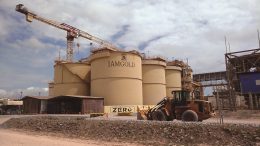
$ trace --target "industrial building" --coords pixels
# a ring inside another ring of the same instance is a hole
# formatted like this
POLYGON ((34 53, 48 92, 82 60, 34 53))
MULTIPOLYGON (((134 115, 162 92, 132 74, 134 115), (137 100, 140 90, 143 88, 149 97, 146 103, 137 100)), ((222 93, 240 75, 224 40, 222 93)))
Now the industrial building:
POLYGON ((104 111, 104 98, 100 97, 81 96, 76 96, 68 95, 66 96, 58 96, 51 98, 48 100, 47 109, 47 113, 50 114, 82 114, 99 113, 103 113, 104 111))
POLYGON ((103 113, 104 111, 104 98, 100 97, 80 96, 70 95, 66 95, 68 96, 27 96, 23 97, 23 113, 26 114, 82 114, 99 113, 103 113))
POLYGON ((26 96, 22 98, 23 104, 23 113, 26 114, 46 114, 47 112, 47 100, 52 97, 46 96, 26 96))
MULTIPOLYGON (((67 43, 66 60, 56 60, 54 67, 54 77, 53 81, 49 83, 49 96, 65 96, 71 95, 75 97, 78 96, 104 97, 105 110, 114 111, 115 107, 120 111, 123 107, 124 110, 127 106, 128 111, 135 111, 134 107, 137 105, 154 105, 162 98, 166 96, 172 96, 172 91, 180 90, 184 88, 193 88, 192 81, 185 78, 192 78, 192 74, 187 74, 192 70, 187 70, 188 65, 182 62, 175 62, 169 65, 168 66, 165 60, 157 58, 146 58, 136 51, 123 51, 112 44, 106 41, 96 37, 84 31, 65 23, 61 23, 43 17, 24 7, 23 3, 16 5, 16 11, 25 15, 28 22, 36 20, 67 32, 67 43), (84 38, 101 45, 102 48, 92 50, 90 56, 84 60, 75 62, 73 59, 73 40, 79 37, 84 38), (181 66, 176 65, 180 63, 181 66)), ((59 101, 60 97, 55 100, 55 101, 59 101)), ((49 100, 54 102, 54 99, 49 99, 49 100)))
MULTIPOLYGON (((68 62, 59 60, 55 61, 54 70, 54 78, 53 82, 49 83, 49 96, 56 96, 57 98, 49 99, 48 108, 53 110, 51 111, 59 111, 54 109, 55 105, 51 107, 52 102, 61 103, 60 98, 70 95, 76 97, 84 96, 97 97, 104 97, 104 108, 105 112, 115 112, 128 111, 135 112, 137 106, 150 105, 154 105, 164 97, 173 97, 172 92, 175 91, 186 90, 191 91, 196 88, 192 80, 192 70, 187 64, 182 61, 175 60, 175 61, 168 62, 161 57, 148 57, 136 51, 125 51, 113 50, 104 47, 96 49, 91 52, 90 56, 78 62, 68 62)), ((75 100, 75 106, 79 104, 79 102, 75 100)), ((78 109, 77 112, 85 112, 78 109)), ((74 110, 69 113, 76 113, 74 110)))
POLYGON ((227 109, 234 110, 238 108, 244 108, 245 103, 249 109, 256 109, 254 110, 260 109, 260 83, 259 85, 260 77, 260 48, 254 49, 234 52, 230 52, 225 54, 226 67, 226 71, 213 72, 209 73, 205 73, 197 74, 193 76, 194 80, 203 83, 202 87, 214 87, 214 93, 216 99, 219 95, 219 105, 227 109))
POLYGON ((19 100, 16 100, 4 98, 0 98, 0 115, 5 114, 21 114, 22 110, 22 108, 23 102, 19 100))
MULTIPOLYGON (((49 96, 54 97, 49 100, 47 107, 56 113, 84 113, 89 110, 82 106, 85 101, 92 99, 91 97, 100 97, 104 98, 104 108, 105 112, 115 112, 128 111, 136 111, 135 106, 154 105, 164 96, 173 97, 172 92, 182 90, 188 91, 196 98, 203 97, 203 89, 200 82, 204 80, 197 80, 198 82, 193 81, 193 72, 191 68, 188 64, 178 60, 168 61, 158 57, 148 58, 136 51, 123 51, 112 44, 106 41, 96 37, 84 31, 65 23, 62 23, 42 17, 24 7, 23 4, 18 4, 15 10, 25 15, 28 22, 36 20, 67 32, 67 49, 66 60, 56 60, 54 67, 54 77, 53 81, 49 83, 49 96), (75 62, 73 59, 73 40, 79 37, 84 38, 100 45, 102 47, 91 51, 90 56, 83 60, 75 62), (63 103, 67 109, 63 109, 63 103)), ((225 91, 231 108, 235 108, 235 97, 240 91, 240 82, 237 80, 242 70, 248 72, 252 69, 259 70, 259 49, 250 50, 252 54, 248 55, 238 56, 239 53, 246 53, 246 51, 229 53, 225 53, 226 61, 226 70, 227 90, 225 91)), ((255 105, 258 109, 259 97, 259 91, 253 93, 256 98, 252 98, 251 92, 243 93, 249 95, 250 101, 257 102, 255 105)), ((241 73, 241 77, 245 76, 241 73)), ((257 80, 257 88, 259 87, 257 80)))

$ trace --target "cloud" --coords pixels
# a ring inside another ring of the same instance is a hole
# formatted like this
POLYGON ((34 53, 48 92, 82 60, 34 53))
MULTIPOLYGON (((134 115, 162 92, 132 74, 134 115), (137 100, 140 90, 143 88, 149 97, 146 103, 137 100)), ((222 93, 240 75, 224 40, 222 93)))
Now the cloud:
MULTIPOLYGON (((164 56, 170 60, 177 59, 188 60, 195 73, 217 71, 225 70, 224 56, 225 50, 224 37, 226 36, 231 46, 231 51, 234 51, 258 48, 257 37, 256 30, 260 28, 260 18, 258 15, 260 12, 260 2, 257 0, 246 1, 242 0, 211 0, 199 1, 175 0, 171 1, 163 0, 124 1, 112 0, 108 2, 104 0, 96 1, 82 1, 56 0, 55 2, 50 0, 43 1, 22 1, 24 5, 39 15, 50 19, 69 24, 114 44, 127 50, 134 48, 142 52, 149 53, 151 55, 159 55, 164 56)), ((31 23, 26 22, 24 15, 19 13, 14 10, 16 4, 21 3, 21 1, 15 0, 14 1, 2 0, 0 3, 0 67, 0 88, 7 91, 18 89, 25 89, 29 87, 47 88, 47 82, 53 78, 53 60, 59 56, 59 49, 62 57, 64 58, 66 51, 66 32, 45 24, 36 20, 31 23)), ((87 57, 91 48, 89 39, 79 38, 74 41, 80 43, 80 50, 75 49, 75 53, 76 59, 87 57)), ((95 44, 92 46, 99 46, 95 44)))
POLYGON ((8 90, 0 89, 0 98, 4 98, 19 99, 22 97, 27 96, 47 96, 48 94, 48 88, 31 87, 27 87, 29 88, 22 89, 18 89, 8 90))
POLYGON ((5 96, 7 93, 7 91, 3 89, 0 89, 0 96, 5 96))

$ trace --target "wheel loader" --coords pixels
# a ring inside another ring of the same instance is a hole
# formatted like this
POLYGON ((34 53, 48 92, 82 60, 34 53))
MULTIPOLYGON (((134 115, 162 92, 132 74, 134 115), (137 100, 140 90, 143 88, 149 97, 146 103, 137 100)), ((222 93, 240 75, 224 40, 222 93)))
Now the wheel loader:
MULTIPOLYGON (((202 99, 197 99, 191 98, 190 93, 191 92, 185 91, 173 91, 172 93, 174 98, 165 97, 152 108, 150 108, 147 110, 143 110, 137 109, 137 119, 140 120, 148 120, 167 121, 171 121, 175 119, 185 121, 201 121, 209 118, 213 116, 214 116, 214 111, 210 102, 202 99)), ((197 94, 192 94, 195 95, 197 94)))

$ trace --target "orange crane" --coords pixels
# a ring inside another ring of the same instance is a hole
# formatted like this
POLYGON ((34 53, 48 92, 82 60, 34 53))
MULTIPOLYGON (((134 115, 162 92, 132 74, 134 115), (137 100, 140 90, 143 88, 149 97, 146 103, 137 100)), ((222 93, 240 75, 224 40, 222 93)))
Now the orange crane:
POLYGON ((113 51, 120 50, 112 44, 106 41, 96 37, 86 32, 72 26, 68 24, 64 23, 60 23, 56 21, 45 18, 38 15, 28 10, 23 4, 19 4, 17 5, 16 6, 16 11, 21 12, 19 13, 25 14, 26 18, 26 19, 28 22, 32 22, 33 19, 35 19, 42 22, 50 25, 63 30, 67 31, 67 48, 66 59, 68 62, 72 62, 73 60, 73 42, 75 38, 82 37, 94 42, 113 51))

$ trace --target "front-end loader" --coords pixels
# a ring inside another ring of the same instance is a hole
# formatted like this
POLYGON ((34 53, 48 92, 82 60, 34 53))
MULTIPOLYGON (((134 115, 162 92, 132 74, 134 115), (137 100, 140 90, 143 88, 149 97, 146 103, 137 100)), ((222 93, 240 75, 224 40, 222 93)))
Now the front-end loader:
POLYGON ((173 96, 174 98, 165 97, 153 107, 148 109, 149 110, 142 110, 138 109, 137 114, 137 119, 140 120, 148 120, 167 121, 171 121, 175 119, 185 121, 201 121, 209 118, 213 116, 214 116, 214 111, 210 102, 202 99, 197 99, 191 98, 190 93, 191 92, 185 91, 173 91, 173 96))

